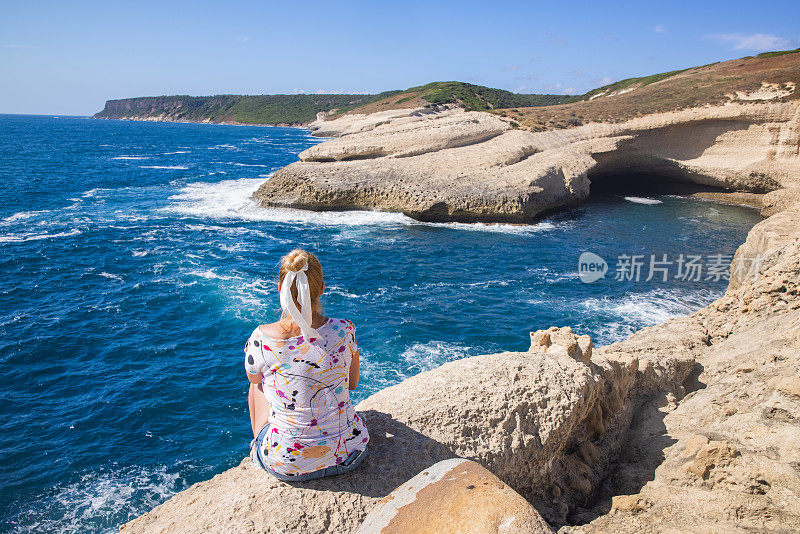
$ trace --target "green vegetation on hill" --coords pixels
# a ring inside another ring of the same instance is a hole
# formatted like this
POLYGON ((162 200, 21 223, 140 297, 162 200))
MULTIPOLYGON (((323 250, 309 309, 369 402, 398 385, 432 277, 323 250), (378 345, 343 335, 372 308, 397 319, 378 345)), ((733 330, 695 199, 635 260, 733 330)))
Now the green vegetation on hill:
POLYGON ((784 94, 769 100, 777 102, 797 101, 800 97, 800 92, 790 88, 800 86, 800 49, 795 50, 771 52, 641 77, 630 78, 600 87, 565 105, 496 109, 491 111, 509 119, 511 125, 518 124, 520 128, 536 131, 574 127, 593 122, 616 123, 651 114, 688 109, 710 105, 714 106, 743 101, 736 95, 756 91, 766 83, 775 84, 788 91, 784 94))
POLYGON ((451 81, 447 82, 434 82, 421 86, 411 88, 400 94, 408 94, 407 100, 418 96, 433 105, 460 103, 469 111, 481 111, 499 108, 543 106, 561 104, 571 101, 575 98, 567 95, 539 94, 519 94, 504 90, 461 82, 451 81))
POLYGON ((800 48, 792 50, 778 51, 766 52, 759 54, 754 57, 761 58, 767 58, 780 56, 789 54, 800 53, 800 48))
MULTIPOLYGON (((592 90, 581 96, 580 99, 585 100, 600 93, 610 93, 624 89, 633 85, 644 86, 663 80, 690 70, 716 65, 718 63, 713 63, 706 65, 676 70, 643 77, 637 77, 625 79, 592 90)), ((760 59, 776 57, 800 52, 800 48, 792 50, 766 52, 753 56, 748 56, 740 59, 749 59, 754 57, 760 59)))
POLYGON ((221 95, 201 97, 194 97, 186 95, 133 98, 107 101, 104 110, 96 114, 94 118, 164 119, 182 121, 236 122, 250 124, 303 124, 314 120, 318 112, 327 111, 338 108, 344 110, 360 106, 391 95, 388 93, 379 95, 298 94, 294 95, 221 95))
POLYGON ((498 108, 552 105, 571 101, 574 97, 559 95, 518 94, 503 90, 459 82, 436 82, 402 91, 396 90, 373 95, 306 94, 286 95, 221 95, 196 97, 185 95, 133 98, 107 101, 105 108, 93 117, 116 119, 144 119, 201 122, 234 122, 248 124, 305 124, 315 120, 317 113, 335 110, 340 114, 392 98, 387 109, 393 105, 402 104, 418 99, 422 105, 461 104, 468 110, 487 110, 498 108))
POLYGON ((587 99, 599 93, 609 93, 622 90, 635 84, 641 86, 645 86, 665 79, 689 70, 691 70, 687 68, 641 77, 637 77, 625 79, 594 89, 581 96, 581 99, 587 99))

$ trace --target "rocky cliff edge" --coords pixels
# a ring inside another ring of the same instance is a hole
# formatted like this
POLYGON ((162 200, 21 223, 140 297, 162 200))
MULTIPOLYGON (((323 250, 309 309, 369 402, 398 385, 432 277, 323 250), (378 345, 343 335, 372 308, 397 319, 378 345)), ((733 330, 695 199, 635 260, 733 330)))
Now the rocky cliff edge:
POLYGON ((120 528, 122 532, 355 532, 362 523, 381 526, 409 518, 385 504, 408 493, 409 479, 430 477, 430 468, 458 457, 477 462, 503 481, 491 491, 516 491, 533 507, 524 511, 519 504, 499 510, 502 499, 464 500, 463 491, 476 491, 476 484, 450 485, 444 500, 405 503, 421 517, 447 508, 453 517, 467 517, 497 532, 513 532, 514 518, 524 518, 526 525, 537 525, 539 515, 560 532, 710 532, 795 531, 800 529, 800 275, 800 202, 789 202, 795 191, 781 193, 783 208, 753 228, 736 256, 759 254, 758 266, 750 272, 739 272, 734 258, 731 286, 723 297, 692 315, 641 330, 626 340, 593 350, 589 336, 576 336, 567 326, 532 333, 530 350, 472 357, 452 362, 376 393, 358 405, 371 432, 370 454, 357 470, 341 476, 298 484, 281 483, 244 460, 239 466, 193 486, 120 528), (495 502, 466 512, 470 502, 495 502), (502 524, 486 518, 506 517, 502 524))
POLYGON ((573 128, 535 132, 515 129, 513 121, 491 114, 450 108, 393 110, 367 115, 346 115, 338 119, 316 121, 317 133, 337 137, 301 152, 299 161, 279 170, 254 193, 253 198, 262 205, 320 210, 373 209, 402 212, 415 219, 431 221, 531 222, 554 210, 580 203, 588 197, 591 187, 618 173, 647 173, 661 182, 690 183, 733 191, 764 193, 800 185, 800 107, 795 100, 786 102, 735 103, 654 114, 614 124, 593 123, 573 128))

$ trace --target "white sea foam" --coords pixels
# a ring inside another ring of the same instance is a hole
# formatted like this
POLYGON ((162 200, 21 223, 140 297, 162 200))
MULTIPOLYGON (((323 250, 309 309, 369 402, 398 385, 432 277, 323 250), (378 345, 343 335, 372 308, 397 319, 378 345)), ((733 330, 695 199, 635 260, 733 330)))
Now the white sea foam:
POLYGON ((233 163, 233 165, 237 166, 248 167, 256 167, 267 168, 271 167, 270 165, 256 164, 237 163, 233 163))
MULTIPOLYGON (((563 227, 563 224, 544 221, 534 224, 504 224, 482 223, 431 223, 417 221, 401 213, 372 210, 334 211, 312 211, 287 208, 261 207, 249 197, 265 181, 262 177, 225 180, 218 182, 193 182, 180 189, 178 193, 169 198, 175 202, 163 209, 169 212, 195 217, 205 217, 219 219, 234 219, 254 221, 266 221, 290 224, 307 224, 350 227, 377 226, 385 227, 422 226, 444 228, 453 230, 474 231, 513 234, 533 234, 563 227)), ((353 238, 351 234, 342 237, 353 238)))
POLYGON ((207 147, 208 150, 240 150, 238 146, 227 144, 219 144, 221 145, 210 146, 212 147, 207 147))
POLYGON ((557 282, 576 280, 580 278, 580 274, 578 272, 556 273, 547 272, 545 275, 545 280, 550 283, 559 283, 557 282))
POLYGON ((291 224, 344 225, 344 226, 371 224, 401 223, 412 220, 401 214, 372 211, 326 212, 315 212, 285 208, 261 208, 249 196, 264 182, 263 178, 246 178, 248 179, 227 180, 213 183, 201 182, 190 183, 169 199, 177 201, 164 209, 169 212, 196 217, 206 217, 218 219, 235 219, 257 221, 268 221, 291 224))
POLYGON ((26 508, 17 508, 11 520, 12 524, 25 525, 25 531, 80 533, 97 530, 99 525, 104 525, 103 531, 111 532, 117 524, 127 521, 159 504, 187 486, 185 480, 176 472, 168 472, 165 465, 154 469, 146 469, 142 467, 128 467, 113 471, 102 469, 89 472, 72 484, 58 486, 42 495, 26 508), (137 500, 137 508, 131 508, 131 500, 137 500))
POLYGON ((105 189, 101 188, 93 188, 81 194, 82 199, 83 198, 89 198, 94 197, 105 189))
POLYGON ((625 199, 630 202, 649 205, 655 205, 664 203, 661 200, 644 197, 626 196, 625 199))
POLYGON ((106 278, 117 281, 122 282, 123 278, 118 275, 106 272, 100 272, 99 275, 106 278))
POLYGON ((186 150, 177 150, 179 151, 165 152, 164 151, 163 155, 168 155, 185 154, 190 152, 186 150))
POLYGON ((619 319, 608 323, 601 329, 604 336, 611 340, 618 340, 623 339, 643 327, 658 324, 672 318, 687 315, 709 304, 721 296, 723 292, 706 289, 699 290, 663 289, 659 288, 647 292, 629 295, 621 298, 590 298, 583 301, 581 305, 593 315, 611 316, 619 319))
POLYGON ((360 298, 361 296, 348 291, 342 287, 336 286, 326 286, 325 291, 328 294, 333 294, 345 297, 346 298, 360 298))
POLYGON ((0 223, 7 224, 29 219, 49 212, 49 210, 43 210, 39 211, 24 211, 15 213, 11 215, 0 220, 0 223))
POLYGON ((471 348, 458 343, 453 343, 441 341, 430 341, 425 343, 414 343, 403 351, 401 358, 406 362, 406 366, 409 371, 409 375, 412 375, 433 369, 447 362, 470 356, 472 351, 471 348))
POLYGON ((186 170, 189 168, 186 166, 164 166, 155 165, 151 166, 139 166, 139 168, 146 169, 155 169, 176 170, 186 170))
POLYGON ((421 224, 434 227, 441 227, 451 229, 471 231, 489 232, 511 234, 530 234, 553 230, 559 226, 549 221, 542 221, 538 223, 530 224, 487 223, 461 223, 457 222, 437 223, 425 223, 414 221, 413 224, 421 224))
POLYGON ((134 156, 125 155, 121 156, 113 157, 110 159, 115 160, 138 160, 147 159, 148 156, 134 156))
POLYGON ((185 271, 185 275, 198 277, 206 279, 227 280, 233 279, 231 276, 221 275, 210 269, 193 269, 185 271))
POLYGON ((0 234, 0 243, 9 243, 33 241, 47 239, 72 236, 80 234, 82 232, 78 229, 74 229, 66 232, 51 233, 27 233, 5 234, 0 234))
POLYGON ((475 355, 475 349, 460 344, 441 341, 431 341, 424 343, 414 343, 409 346, 401 353, 400 358, 406 363, 404 365, 386 358, 385 355, 376 356, 362 348, 361 352, 362 364, 361 370, 363 383, 371 385, 371 391, 376 391, 398 383, 405 379, 417 374, 437 367, 447 362, 470 356, 475 355))

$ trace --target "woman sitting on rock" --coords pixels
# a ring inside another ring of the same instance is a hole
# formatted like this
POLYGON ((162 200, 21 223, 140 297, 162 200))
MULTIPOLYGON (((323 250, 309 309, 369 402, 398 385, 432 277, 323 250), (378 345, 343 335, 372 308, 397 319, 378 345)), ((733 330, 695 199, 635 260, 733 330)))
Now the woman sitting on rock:
POLYGON ((359 354, 355 336, 355 326, 349 320, 328 318, 321 315, 320 297, 324 290, 322 268, 316 256, 297 248, 282 258, 279 270, 279 289, 282 315, 279 321, 256 328, 245 345, 245 366, 250 384, 248 403, 254 439, 251 443, 251 457, 254 463, 282 481, 303 481, 346 472, 355 468, 364 458, 369 437, 366 427, 351 403, 349 392, 357 386, 359 377, 359 354))

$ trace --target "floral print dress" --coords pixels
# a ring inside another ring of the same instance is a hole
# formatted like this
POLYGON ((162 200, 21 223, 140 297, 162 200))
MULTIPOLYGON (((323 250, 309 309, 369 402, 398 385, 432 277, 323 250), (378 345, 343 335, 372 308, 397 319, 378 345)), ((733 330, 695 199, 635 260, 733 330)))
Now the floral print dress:
POLYGON ((329 318, 325 324, 316 329, 320 338, 305 339, 301 336, 280 340, 265 336, 259 327, 255 329, 245 345, 245 365, 247 372, 252 374, 263 373, 263 390, 270 407, 269 428, 262 442, 257 444, 261 449, 266 464, 275 472, 286 475, 300 475, 342 463, 353 451, 365 449, 369 439, 365 424, 356 412, 350 400, 348 384, 351 359, 358 351, 353 323, 347 320, 329 318))

